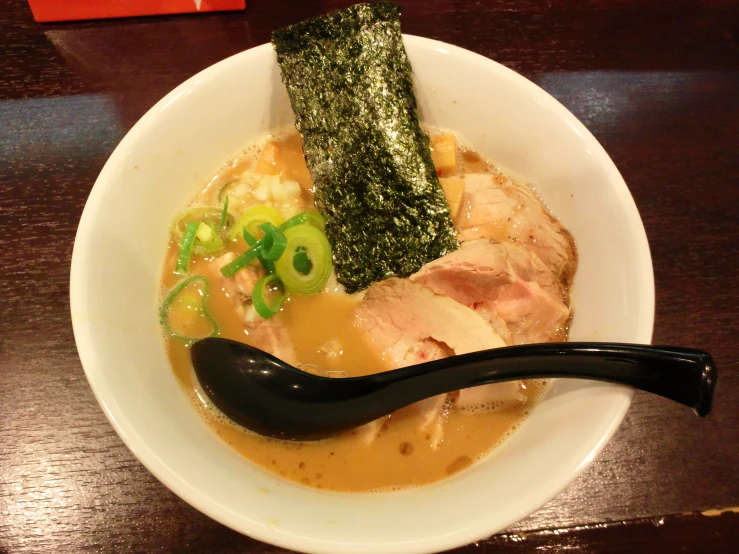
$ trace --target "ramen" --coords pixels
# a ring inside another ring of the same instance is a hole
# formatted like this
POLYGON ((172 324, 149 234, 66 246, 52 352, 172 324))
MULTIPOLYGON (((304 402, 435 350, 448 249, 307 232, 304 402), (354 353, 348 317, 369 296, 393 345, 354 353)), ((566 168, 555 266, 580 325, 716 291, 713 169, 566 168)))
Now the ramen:
POLYGON ((192 341, 214 334, 254 345, 308 372, 338 378, 365 375, 463 353, 509 345, 566 340, 570 314, 569 287, 577 265, 577 254, 571 236, 527 187, 498 169, 448 130, 428 129, 434 164, 461 246, 406 277, 390 276, 350 295, 336 279, 330 246, 323 233, 323 220, 314 203, 314 186, 304 160, 300 136, 293 130, 260 139, 223 167, 173 223, 162 277, 163 299, 161 313, 169 357, 176 376, 195 406, 219 436, 245 457, 269 471, 303 485, 334 491, 381 491, 417 486, 443 479, 467 468, 496 447, 520 425, 547 387, 542 380, 485 385, 428 399, 361 427, 322 441, 294 442, 260 436, 238 426, 217 410, 199 387, 189 356, 192 341))

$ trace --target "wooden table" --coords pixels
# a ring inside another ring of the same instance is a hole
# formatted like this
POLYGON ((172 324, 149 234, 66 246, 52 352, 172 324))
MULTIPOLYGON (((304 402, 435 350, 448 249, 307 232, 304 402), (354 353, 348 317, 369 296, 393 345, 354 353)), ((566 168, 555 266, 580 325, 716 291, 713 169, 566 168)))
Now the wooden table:
MULTIPOLYGON (((407 0, 404 4, 404 32, 443 40, 488 56, 522 73, 555 96, 591 129, 621 170, 642 215, 654 257, 657 292, 655 342, 706 348, 714 353, 721 369, 714 414, 703 422, 683 407, 639 393, 619 432, 590 468, 557 498, 507 532, 459 552, 739 552, 739 514, 723 509, 739 510, 739 262, 739 4, 734 0, 579 0, 407 0)), ((232 532, 194 510, 156 481, 127 450, 104 417, 87 384, 74 345, 68 305, 68 275, 75 230, 92 183, 115 146, 140 116, 175 85, 220 59, 269 40, 271 30, 350 3, 346 1, 294 0, 249 0, 246 12, 48 25, 34 24, 25 1, 0 0, 0 471, 0 552, 229 552, 270 553, 282 551, 232 532)))

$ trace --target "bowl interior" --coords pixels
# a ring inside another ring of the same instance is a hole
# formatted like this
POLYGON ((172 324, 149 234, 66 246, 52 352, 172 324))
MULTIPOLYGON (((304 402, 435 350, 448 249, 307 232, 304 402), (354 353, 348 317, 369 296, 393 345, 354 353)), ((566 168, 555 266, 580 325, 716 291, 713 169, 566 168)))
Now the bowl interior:
MULTIPOLYGON (((158 291, 169 220, 222 164, 258 135, 292 123, 292 114, 271 46, 266 45, 236 55, 196 75, 159 102, 125 137, 102 171, 86 205, 75 244, 71 280, 72 318, 80 357, 94 393, 122 439, 149 470, 186 501, 218 521, 262 540, 297 550, 316 552, 429 552, 454 547, 499 531, 542 505, 574 479, 597 454, 619 424, 629 404, 631 391, 616 386, 560 380, 511 439, 482 462, 446 481, 402 492, 372 495, 325 493, 289 483, 247 462, 213 434, 191 406, 169 368, 157 318, 158 291)), ((599 144, 569 112, 531 82, 489 60, 447 44, 406 36, 423 121, 458 131, 473 147, 531 183, 574 236, 581 256, 574 291, 575 314, 570 339, 650 342, 654 309, 652 268, 645 234, 634 203, 619 173, 599 144)))

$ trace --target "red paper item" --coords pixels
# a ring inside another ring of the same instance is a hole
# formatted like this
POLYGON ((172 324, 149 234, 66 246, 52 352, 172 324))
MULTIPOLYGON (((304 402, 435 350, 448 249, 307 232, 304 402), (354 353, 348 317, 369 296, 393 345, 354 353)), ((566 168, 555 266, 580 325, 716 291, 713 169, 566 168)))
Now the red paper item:
POLYGON ((245 9, 245 0, 28 0, 36 22, 43 22, 128 17, 137 16, 236 10, 245 9))

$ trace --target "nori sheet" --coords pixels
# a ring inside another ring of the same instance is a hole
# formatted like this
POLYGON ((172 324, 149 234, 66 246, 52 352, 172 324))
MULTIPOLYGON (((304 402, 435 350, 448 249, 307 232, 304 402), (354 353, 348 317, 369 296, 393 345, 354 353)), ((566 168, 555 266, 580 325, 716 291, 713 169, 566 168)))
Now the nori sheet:
POLYGON ((326 234, 332 246, 336 277, 349 293, 391 276, 406 277, 419 270, 421 266, 458 248, 455 229, 431 157, 428 137, 420 128, 410 66, 402 40, 398 6, 390 2, 357 5, 275 31, 272 37, 282 75, 296 118, 296 127, 302 136, 305 158, 315 185, 315 203, 326 220, 326 234))

